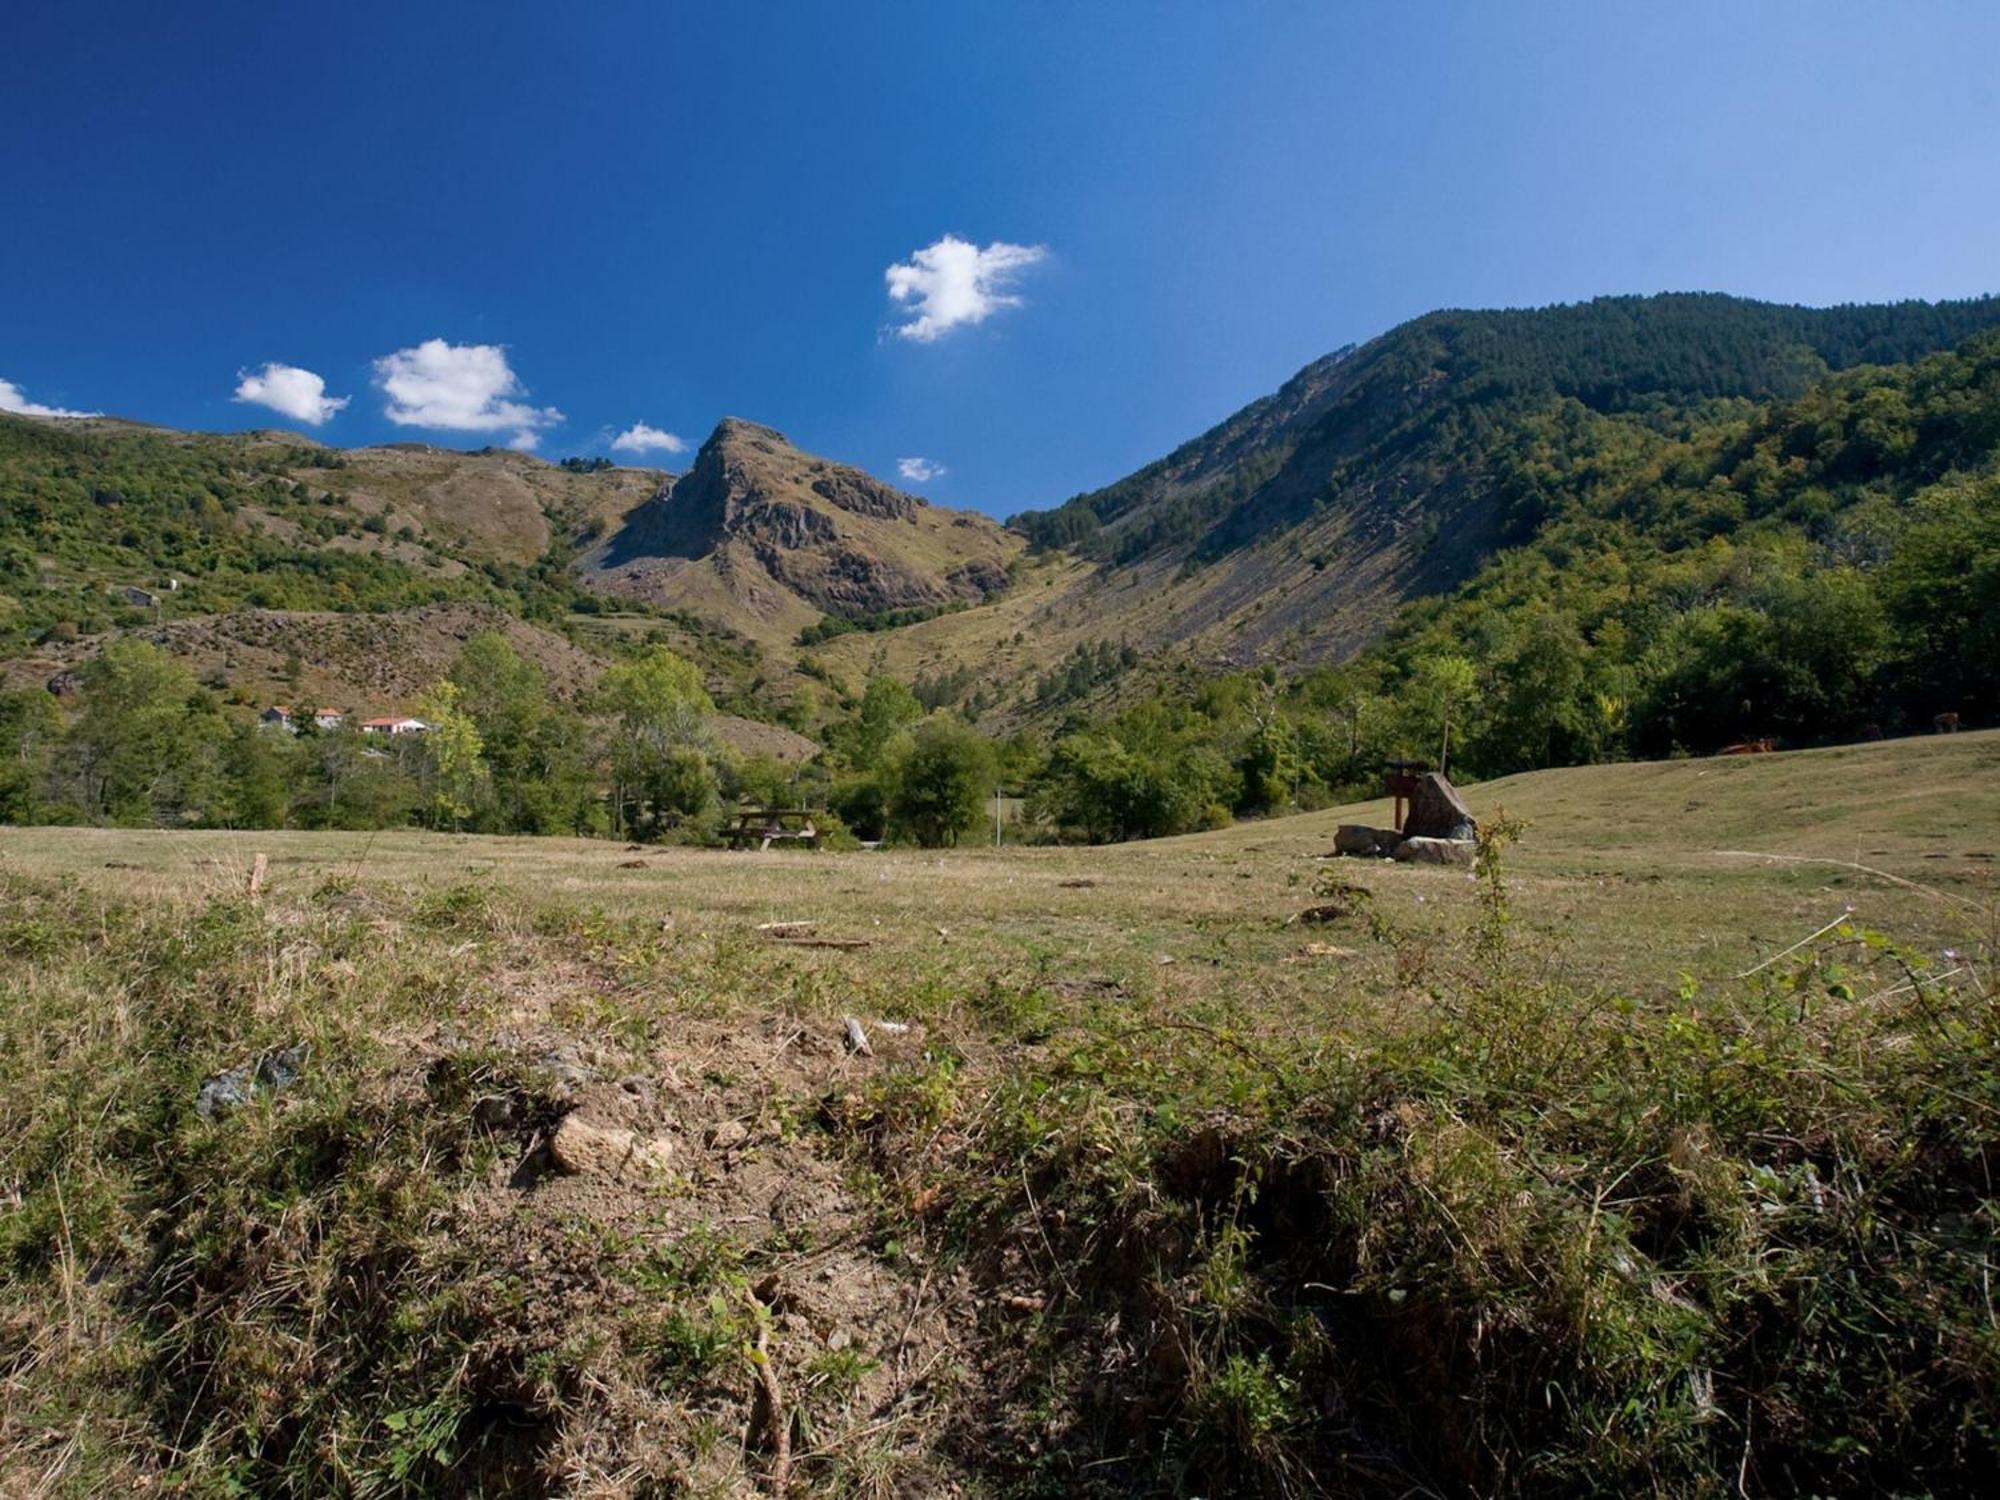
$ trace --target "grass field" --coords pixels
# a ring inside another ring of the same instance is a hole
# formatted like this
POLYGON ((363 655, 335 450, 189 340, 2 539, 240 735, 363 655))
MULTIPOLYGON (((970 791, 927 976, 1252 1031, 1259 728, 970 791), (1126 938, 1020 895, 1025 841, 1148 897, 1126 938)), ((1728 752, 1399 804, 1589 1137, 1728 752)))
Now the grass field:
POLYGON ((1125 847, 755 855, 529 839, 31 829, 0 831, 0 1380, 0 1493, 858 1493, 1968 1493, 1995 1452, 2000 1336, 1990 1305, 2000 1064, 1991 987, 2000 840, 2000 734, 1971 734, 1784 755, 1533 773, 1466 790, 1476 814, 1526 825, 1480 874, 1323 858, 1338 822, 1387 820, 1379 803, 1125 847), (284 1055, 301 1073, 209 1118, 194 1107, 204 1080, 284 1055), (557 1152, 567 1120, 633 1133, 607 1166, 557 1152), (811 922, 807 943, 772 938, 772 922, 811 922), (843 1042, 848 1016, 871 1034, 866 1055, 843 1042))

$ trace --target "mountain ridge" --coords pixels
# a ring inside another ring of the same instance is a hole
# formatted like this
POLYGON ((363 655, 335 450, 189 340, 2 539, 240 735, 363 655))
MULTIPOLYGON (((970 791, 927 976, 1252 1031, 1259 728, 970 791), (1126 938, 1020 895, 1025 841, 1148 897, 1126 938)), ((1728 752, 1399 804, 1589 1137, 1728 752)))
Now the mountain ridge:
POLYGON ((984 601, 1007 586, 1007 567, 1022 545, 986 516, 932 506, 854 467, 803 452, 776 429, 730 416, 719 423, 684 474, 668 479, 580 562, 583 577, 608 593, 665 603, 687 593, 708 594, 721 582, 742 595, 752 618, 729 623, 776 640, 824 615, 851 618, 887 611, 935 609, 984 601))
POLYGON ((1034 721, 1071 700, 1041 686, 1083 652, 1221 669, 1266 664, 1294 673, 1349 659, 1386 635, 1417 601, 1451 598, 1490 562, 1562 519, 1593 484, 1646 480, 1649 465, 1686 465, 1690 437, 1724 435, 1780 402, 1875 360, 1909 360, 2000 324, 2000 298, 1808 308, 1681 292, 1525 309, 1439 310, 1310 362, 1280 386, 1120 481, 1008 522, 932 505, 855 467, 798 450, 777 427, 726 416, 681 473, 404 442, 343 450, 277 428, 227 435, 186 434, 117 420, 0 416, 0 651, 19 654, 61 629, 91 638, 181 615, 256 610, 389 612, 448 604, 486 604, 603 640, 671 628, 744 687, 758 680, 801 692, 816 677, 842 695, 877 671, 930 683, 934 700, 990 709, 1003 726, 1034 721), (114 586, 143 595, 172 583, 179 591, 143 609, 108 596, 114 586))

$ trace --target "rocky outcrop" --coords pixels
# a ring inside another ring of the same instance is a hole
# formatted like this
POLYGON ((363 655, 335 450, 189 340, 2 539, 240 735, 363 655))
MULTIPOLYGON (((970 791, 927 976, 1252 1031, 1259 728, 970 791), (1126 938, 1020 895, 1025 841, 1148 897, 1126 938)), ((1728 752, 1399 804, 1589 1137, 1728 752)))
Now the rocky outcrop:
POLYGON ((691 560, 713 570, 735 598, 754 596, 755 580, 742 565, 751 562, 781 588, 818 611, 846 617, 980 601, 1007 586, 1007 563, 1019 546, 987 517, 935 508, 857 469, 801 452, 774 429, 731 418, 718 425, 687 472, 627 516, 624 526, 583 564, 606 588, 674 602, 678 591, 675 561, 691 560))
POLYGON ((814 492, 840 508, 853 513, 887 519, 908 519, 924 502, 920 499, 896 490, 861 471, 839 466, 821 464, 811 486, 814 492))
POLYGON ((1394 829, 1382 829, 1364 825, 1341 825, 1335 832, 1334 853, 1342 855, 1367 856, 1387 854, 1404 836, 1394 829))

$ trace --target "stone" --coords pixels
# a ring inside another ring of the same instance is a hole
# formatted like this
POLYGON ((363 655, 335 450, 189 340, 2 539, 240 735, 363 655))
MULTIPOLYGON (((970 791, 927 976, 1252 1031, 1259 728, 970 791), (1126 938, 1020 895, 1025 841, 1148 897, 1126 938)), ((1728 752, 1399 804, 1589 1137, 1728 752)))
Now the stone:
POLYGON ((1392 830, 1379 829, 1363 825, 1342 825, 1335 831, 1334 850, 1336 854, 1351 856, 1372 856, 1386 852, 1400 841, 1401 835, 1392 830))
POLYGON ((555 1086, 559 1095, 570 1095, 592 1081, 594 1074, 573 1047, 564 1046, 546 1051, 537 1059, 537 1064, 555 1086))
POLYGON ((246 1064, 219 1072, 204 1081, 196 1094, 195 1110, 203 1120, 213 1120, 247 1104, 257 1092, 276 1092, 288 1087, 301 1076, 309 1052, 305 1043, 265 1053, 255 1064, 246 1064))
POLYGON ((1422 775, 1412 798, 1402 831, 1406 837, 1442 839, 1470 838, 1476 830, 1476 821, 1450 782, 1441 774, 1433 772, 1422 775))
POLYGON ((624 1128, 596 1124, 574 1113, 565 1117, 550 1140, 550 1152, 559 1168, 570 1174, 636 1178, 659 1178, 671 1172, 672 1144, 664 1139, 640 1136, 624 1128))
POLYGON ((302 1073, 308 1053, 307 1047, 302 1043, 291 1047, 276 1050, 266 1054, 259 1062, 256 1069, 256 1081, 260 1087, 272 1090, 280 1090, 295 1082, 302 1073))
POLYGON ((750 1138, 750 1128, 740 1120, 726 1119, 711 1126, 707 1133, 706 1142, 710 1149, 718 1151, 729 1151, 742 1147, 750 1138))
POLYGON ((226 1070, 211 1076, 202 1083, 195 1100, 196 1113, 204 1120, 212 1120, 247 1103, 252 1093, 253 1069, 247 1065, 226 1070))
POLYGON ((1424 837, 1408 837, 1396 847, 1392 857, 1399 862, 1472 867, 1475 861, 1476 845, 1471 840, 1424 837))
POLYGON ((872 1055, 872 1048, 865 1029, 857 1018, 850 1016, 844 1019, 843 1027, 845 1043, 849 1051, 858 1055, 872 1055))

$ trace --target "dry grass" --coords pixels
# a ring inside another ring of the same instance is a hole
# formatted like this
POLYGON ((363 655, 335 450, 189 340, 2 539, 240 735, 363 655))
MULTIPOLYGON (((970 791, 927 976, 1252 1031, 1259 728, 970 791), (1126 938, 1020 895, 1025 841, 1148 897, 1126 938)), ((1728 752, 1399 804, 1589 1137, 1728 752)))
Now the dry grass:
MULTIPOLYGON (((873 968, 904 953, 938 957, 964 976, 1051 962, 1145 973, 1169 994, 1253 993, 1285 1015, 1324 1010, 1326 979, 1285 963, 1302 941, 1285 920, 1309 903, 1310 881, 1338 823, 1388 821, 1381 801, 1166 840, 1096 848, 967 848, 847 856, 656 849, 634 870, 618 845, 598 841, 391 833, 198 833, 77 829, 0 831, 9 870, 77 876, 110 894, 153 900, 201 899, 260 849, 271 853, 274 890, 306 891, 333 877, 406 890, 473 881, 511 899, 589 905, 614 918, 658 915, 703 930, 800 916, 874 939, 873 968)), ((1467 789, 1475 813, 1505 812, 1527 824, 1511 862, 1521 926, 1556 942, 1579 975, 1648 993, 1671 989, 1680 973, 1720 980, 1852 906, 1856 920, 1932 946, 1977 938, 2000 873, 2000 733, 1989 732, 1779 755, 1597 767, 1514 776, 1467 789)), ((1418 934, 1460 931, 1475 900, 1465 872, 1350 861, 1341 867, 1418 934)), ((1341 969, 1341 993, 1394 987, 1390 961, 1379 953, 1341 969)))
POLYGON ((530 839, 6 829, 0 849, 0 1493, 728 1494, 769 1487, 784 1446, 794 1487, 825 1493, 1722 1493, 1874 1488, 1913 1464, 1930 1494, 1970 1493, 1984 1429, 1945 1419, 1994 1395, 1999 1346, 1977 1290, 1993 1244, 1985 1152, 1993 1139, 1990 848, 2000 827, 2000 735, 1975 735, 1798 755, 1549 773, 1469 789, 1475 811, 1529 819, 1505 887, 1458 872, 1318 859, 1355 808, 1122 848, 750 855, 530 839), (672 1182, 546 1176, 546 1132, 569 1113, 673 1143, 672 1182), (192 1109, 202 1079, 304 1042, 303 1081, 212 1122, 192 1109), (1327 877, 1361 889, 1331 927, 1286 925, 1327 877), (799 947, 756 931, 784 919, 865 947, 799 947), (869 1026, 872 1056, 842 1045, 846 1016, 869 1026), (255 854, 270 856, 260 901, 244 899, 255 854))

